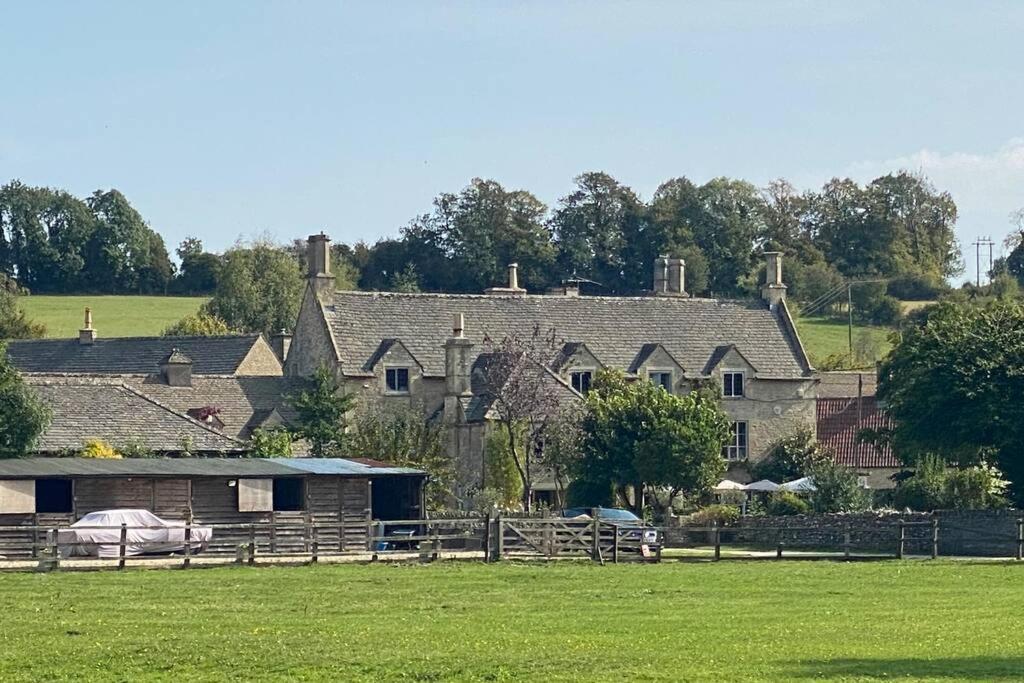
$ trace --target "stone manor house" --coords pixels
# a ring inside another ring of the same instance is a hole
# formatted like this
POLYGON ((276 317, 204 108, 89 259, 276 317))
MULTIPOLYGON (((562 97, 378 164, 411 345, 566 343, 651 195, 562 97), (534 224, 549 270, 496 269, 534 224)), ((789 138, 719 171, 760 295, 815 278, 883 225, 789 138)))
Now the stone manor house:
POLYGON ((493 425, 491 406, 479 378, 488 361, 487 339, 498 342, 510 335, 529 337, 535 329, 554 335, 556 348, 543 372, 560 401, 579 401, 600 368, 618 368, 637 381, 654 381, 670 392, 686 393, 697 382, 714 382, 721 390, 723 407, 732 420, 732 437, 721 454, 730 464, 729 478, 747 480, 747 464, 764 456, 774 441, 800 428, 815 429, 818 377, 802 347, 786 302, 780 254, 766 253, 767 275, 759 300, 700 299, 687 295, 684 261, 660 257, 653 265, 651 291, 641 296, 584 296, 573 281, 547 293, 529 293, 519 286, 515 264, 509 265, 507 282, 479 294, 423 294, 335 291, 327 236, 319 234, 308 240, 308 281, 293 335, 102 339, 88 316, 78 338, 12 342, 8 347, 11 360, 54 410, 55 420, 38 447, 39 454, 65 454, 80 449, 85 438, 99 438, 119 447, 128 443, 158 454, 230 455, 244 452, 254 431, 286 425, 293 417, 287 401, 321 365, 329 368, 349 392, 384 405, 412 407, 445 426, 449 451, 460 471, 460 495, 481 485, 485 436, 493 425))
POLYGON ((540 295, 519 287, 515 263, 508 267, 508 282, 479 294, 398 293, 335 291, 329 260, 329 239, 323 234, 309 237, 308 283, 285 364, 286 376, 304 377, 327 365, 350 392, 388 404, 416 407, 427 419, 440 420, 447 426, 449 450, 459 467, 462 491, 480 485, 485 435, 489 429, 488 406, 479 381, 487 353, 486 339, 498 341, 513 334, 528 338, 535 329, 554 332, 558 348, 547 367, 554 390, 567 400, 580 399, 600 368, 617 368, 638 381, 654 381, 672 393, 685 393, 697 382, 713 382, 721 388, 722 406, 732 420, 732 437, 721 454, 730 463, 730 477, 746 480, 746 464, 764 456, 774 441, 801 428, 815 430, 817 375, 802 346, 786 302, 780 253, 766 253, 767 273, 760 300, 705 299, 687 295, 684 263, 681 259, 659 257, 653 265, 651 291, 643 296, 583 296, 574 282, 540 295))

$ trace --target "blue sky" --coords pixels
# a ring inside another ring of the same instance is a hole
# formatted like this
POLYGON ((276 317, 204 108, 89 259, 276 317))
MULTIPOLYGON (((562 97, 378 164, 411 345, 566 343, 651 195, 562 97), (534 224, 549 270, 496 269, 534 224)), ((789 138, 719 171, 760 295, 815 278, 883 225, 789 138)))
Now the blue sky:
POLYGON ((63 188, 80 195, 111 186, 122 190, 171 246, 192 233, 219 251, 244 235, 267 233, 285 240, 323 229, 342 242, 392 235, 442 191, 457 191, 476 175, 532 191, 551 205, 570 190, 575 174, 604 169, 648 198, 661 181, 683 174, 699 182, 723 174, 762 184, 780 175, 805 188, 841 174, 864 180, 900 167, 924 172, 962 207, 958 232, 965 248, 981 233, 1001 240, 1010 230, 1007 214, 1024 203, 1024 3, 720 2, 502 2, 272 3, 223 1, 211 3, 8 3, 0 10, 2 71, 0 78, 0 178, 63 188))

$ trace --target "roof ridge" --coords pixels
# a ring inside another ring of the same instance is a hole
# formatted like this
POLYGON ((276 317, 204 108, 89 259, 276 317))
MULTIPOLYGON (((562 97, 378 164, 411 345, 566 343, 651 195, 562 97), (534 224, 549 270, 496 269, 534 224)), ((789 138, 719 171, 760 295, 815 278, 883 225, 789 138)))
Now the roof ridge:
MULTIPOLYGON (((213 335, 174 335, 170 336, 156 335, 123 336, 111 337, 97 337, 94 343, 98 344, 119 341, 134 341, 165 340, 169 341, 182 340, 211 340, 234 339, 254 339, 260 337, 261 333, 234 333, 236 334, 213 335)), ((58 338, 23 339, 13 340, 7 340, 7 343, 70 343, 79 344, 77 338, 67 337, 58 338)))
POLYGON ((540 293, 500 294, 443 292, 405 292, 350 290, 335 290, 331 296, 352 295, 364 297, 466 299, 501 300, 512 300, 535 299, 550 301, 575 301, 604 300, 627 301, 661 301, 703 303, 730 303, 743 304, 762 303, 767 310, 767 304, 758 298, 691 297, 679 297, 647 295, 582 295, 578 297, 570 297, 540 293))

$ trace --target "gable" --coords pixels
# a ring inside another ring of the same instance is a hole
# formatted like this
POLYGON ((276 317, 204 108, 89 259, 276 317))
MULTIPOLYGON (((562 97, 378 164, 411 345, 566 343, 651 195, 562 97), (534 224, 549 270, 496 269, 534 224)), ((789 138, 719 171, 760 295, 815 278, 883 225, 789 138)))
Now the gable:
POLYGON ((283 376, 283 368, 280 360, 263 335, 259 335, 246 355, 239 364, 234 374, 241 376, 283 376))

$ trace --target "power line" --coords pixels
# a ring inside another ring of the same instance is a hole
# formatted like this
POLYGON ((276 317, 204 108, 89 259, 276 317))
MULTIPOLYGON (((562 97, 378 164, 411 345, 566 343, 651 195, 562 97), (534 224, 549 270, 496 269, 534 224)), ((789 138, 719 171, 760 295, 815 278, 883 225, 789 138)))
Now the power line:
POLYGON ((995 242, 989 237, 979 238, 970 244, 976 247, 976 284, 979 289, 981 287, 980 268, 981 246, 989 246, 989 282, 991 285, 991 272, 993 263, 992 258, 992 249, 995 242))

